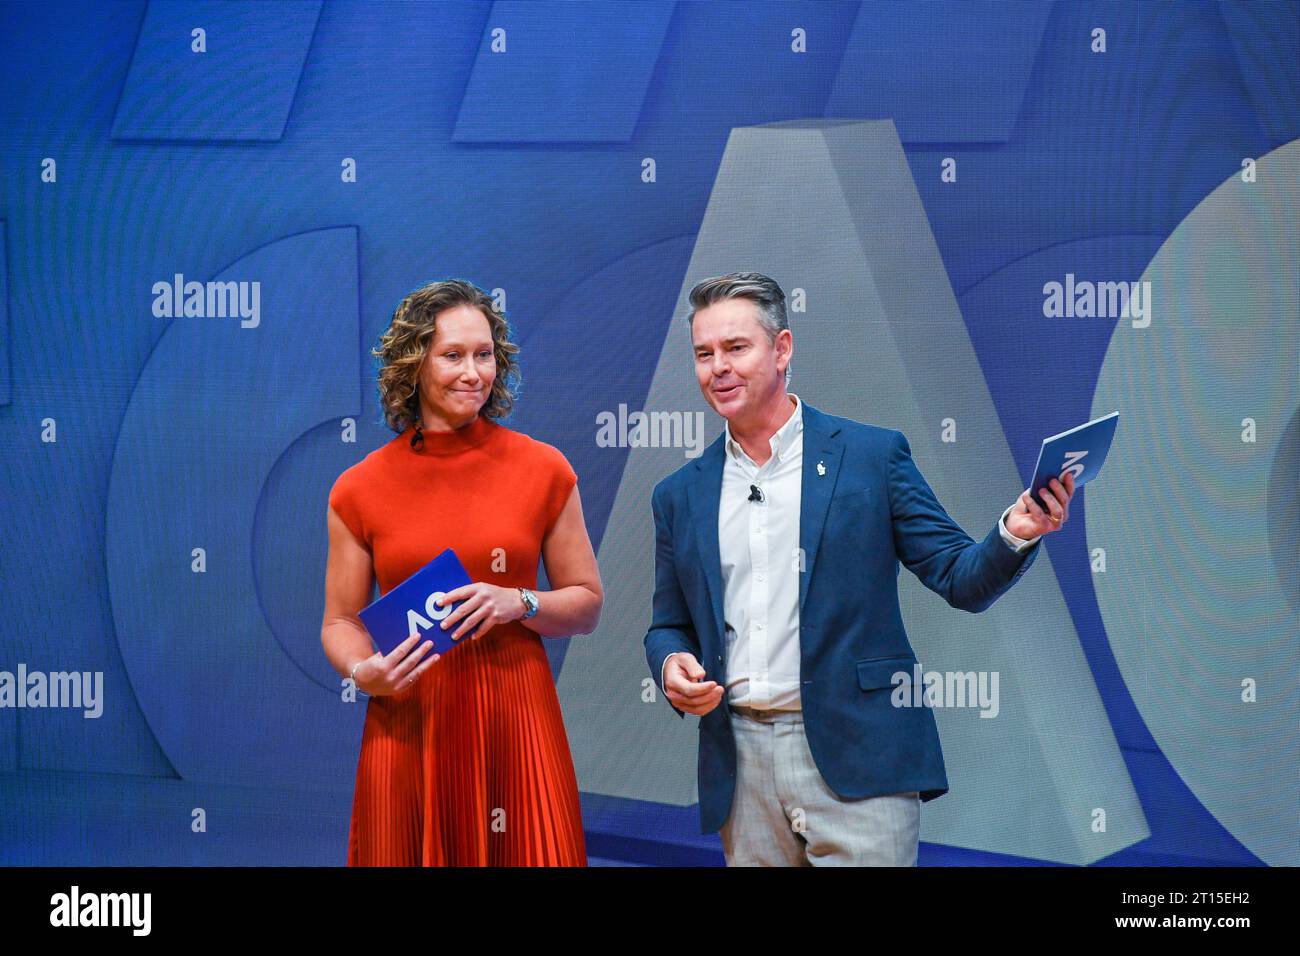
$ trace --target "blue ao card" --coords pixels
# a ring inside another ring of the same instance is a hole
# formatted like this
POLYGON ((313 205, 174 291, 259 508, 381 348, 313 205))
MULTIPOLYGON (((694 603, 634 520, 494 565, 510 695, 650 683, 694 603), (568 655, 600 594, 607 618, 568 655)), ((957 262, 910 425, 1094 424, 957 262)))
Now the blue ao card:
POLYGON ((1118 420, 1117 411, 1043 440, 1030 489, 1035 501, 1047 511, 1047 506, 1040 494, 1041 490, 1048 487, 1052 478, 1063 479, 1066 472, 1073 473, 1076 490, 1098 475, 1105 461, 1113 439, 1118 420))
POLYGON ((359 612, 359 616, 379 650, 386 656, 414 632, 434 642, 431 653, 444 654, 471 638, 477 626, 464 634, 459 640, 453 641, 451 635, 461 624, 444 631, 439 624, 464 602, 440 606, 435 603, 446 593, 473 582, 453 550, 446 549, 426 565, 371 604, 359 612))

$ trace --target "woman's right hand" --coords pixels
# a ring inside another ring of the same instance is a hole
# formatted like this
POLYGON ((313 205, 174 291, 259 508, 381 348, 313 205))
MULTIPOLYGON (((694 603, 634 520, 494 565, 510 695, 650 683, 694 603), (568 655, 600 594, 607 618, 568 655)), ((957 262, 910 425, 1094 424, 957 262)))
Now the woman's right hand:
POLYGON ((396 694, 412 685, 441 655, 436 653, 427 656, 434 643, 428 640, 416 648, 421 636, 417 633, 410 636, 386 656, 378 652, 357 666, 354 677, 357 687, 369 696, 384 696, 396 694))

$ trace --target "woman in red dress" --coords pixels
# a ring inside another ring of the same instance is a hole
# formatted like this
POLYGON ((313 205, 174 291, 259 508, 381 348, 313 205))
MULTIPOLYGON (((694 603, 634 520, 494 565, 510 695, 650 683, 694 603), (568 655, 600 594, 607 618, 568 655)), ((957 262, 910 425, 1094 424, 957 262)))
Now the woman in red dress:
POLYGON ((369 696, 356 779, 347 858, 349 865, 587 865, 576 779, 555 687, 541 637, 591 633, 599 620, 603 592, 572 469, 559 450, 495 422, 510 410, 517 373, 506 320, 482 289, 452 279, 427 285, 404 298, 374 353, 384 360, 378 382, 387 423, 398 435, 341 474, 329 494, 329 548, 322 644, 334 668, 369 696), (384 594, 450 546, 475 582, 446 595, 449 602, 465 600, 442 624, 463 643, 440 659, 426 639, 414 635, 387 656, 376 652, 356 613, 371 600, 373 578, 384 594), (544 559, 551 591, 536 591, 538 559, 544 559))

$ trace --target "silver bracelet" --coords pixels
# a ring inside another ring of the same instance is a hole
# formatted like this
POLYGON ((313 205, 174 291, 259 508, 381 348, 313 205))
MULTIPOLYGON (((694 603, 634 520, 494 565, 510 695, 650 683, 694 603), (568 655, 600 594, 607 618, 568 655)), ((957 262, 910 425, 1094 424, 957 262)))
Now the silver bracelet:
POLYGON ((349 677, 350 681, 351 679, 355 684, 355 673, 361 664, 365 662, 365 657, 356 663, 351 670, 349 677))

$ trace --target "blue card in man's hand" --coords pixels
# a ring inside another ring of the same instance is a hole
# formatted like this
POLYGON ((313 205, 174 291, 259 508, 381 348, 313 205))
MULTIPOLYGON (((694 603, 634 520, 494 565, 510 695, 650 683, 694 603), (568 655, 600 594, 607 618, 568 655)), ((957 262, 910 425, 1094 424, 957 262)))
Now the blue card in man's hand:
POLYGON ((379 651, 387 656, 414 632, 434 642, 430 653, 443 654, 468 640, 477 628, 472 629, 453 642, 451 635, 462 622, 445 631, 439 624, 464 602, 439 606, 436 602, 446 593, 473 582, 452 549, 447 549, 422 568, 358 613, 379 651))
POLYGON ((1042 444, 1038 461, 1030 487, 1032 496, 1045 511, 1049 510, 1040 493, 1045 487, 1050 491, 1049 483, 1052 478, 1063 479, 1067 472, 1073 472, 1076 490, 1097 476, 1108 454, 1118 421, 1117 411, 1045 439, 1042 444))

